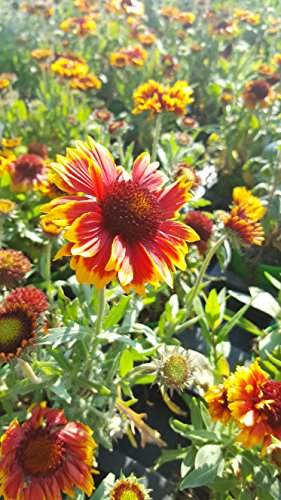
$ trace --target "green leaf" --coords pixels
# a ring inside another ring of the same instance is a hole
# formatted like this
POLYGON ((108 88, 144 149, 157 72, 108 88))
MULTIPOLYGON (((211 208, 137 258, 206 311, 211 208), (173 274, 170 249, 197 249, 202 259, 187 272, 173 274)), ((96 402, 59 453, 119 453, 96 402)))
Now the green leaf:
POLYGON ((209 294, 206 303, 205 308, 206 318, 208 322, 210 329, 214 331, 219 326, 220 322, 220 306, 216 289, 212 289, 209 294))
POLYGON ((129 302, 130 300, 130 296, 122 296, 119 301, 118 304, 112 306, 109 313, 105 319, 103 325, 104 329, 107 329, 112 327, 119 322, 122 318, 129 302))
POLYGON ((208 444, 199 449, 196 455, 195 460, 195 469, 186 475, 180 485, 180 491, 186 488, 197 487, 207 485, 213 481, 217 475, 218 468, 222 460, 223 456, 221 447, 217 445, 208 444))
POLYGON ((134 358, 130 349, 125 349, 120 358, 119 371, 120 376, 123 377, 132 369, 134 364, 133 359, 134 358))
POLYGON ((217 334, 217 342, 220 342, 224 340, 228 335, 232 329, 240 320, 246 312, 250 306, 252 301, 251 298, 248 303, 235 313, 231 319, 223 326, 219 330, 217 334))
POLYGON ((65 387, 65 386, 64 382, 60 379, 58 379, 55 384, 48 386, 48 389, 60 398, 67 402, 69 404, 71 403, 72 399, 71 395, 69 393, 65 387))

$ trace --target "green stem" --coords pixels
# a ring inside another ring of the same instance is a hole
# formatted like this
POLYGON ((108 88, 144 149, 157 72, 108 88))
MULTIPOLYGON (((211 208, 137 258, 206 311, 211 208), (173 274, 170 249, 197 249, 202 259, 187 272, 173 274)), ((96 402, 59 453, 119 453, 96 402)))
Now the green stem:
POLYGON ((158 143, 161 131, 162 119, 162 118, 161 114, 158 114, 156 119, 155 130, 154 135, 152 148, 151 161, 154 162, 156 158, 157 150, 158 143))
POLYGON ((50 241, 46 244, 45 249, 45 273, 46 289, 48 293, 49 291, 51 280, 51 260, 52 242, 50 241))
POLYGON ((3 237, 3 218, 0 218, 0 248, 2 247, 3 237))
POLYGON ((102 328, 104 316, 105 307, 106 303, 106 289, 104 288, 99 291, 99 292, 98 315, 97 313, 96 327, 95 334, 96 332, 96 337, 102 332, 102 328))
POLYGON ((205 258, 202 265, 191 294, 189 298, 189 303, 187 307, 188 312, 191 308, 194 300, 197 296, 199 292, 200 286, 206 271, 211 261, 211 260, 217 251, 223 243, 227 238, 227 234, 224 234, 210 249, 205 258))
POLYGON ((145 363, 147 364, 143 364, 136 366, 133 368, 126 374, 126 378, 132 379, 133 378, 142 374, 150 374, 156 372, 157 368, 156 364, 154 363, 145 363))
POLYGON ((122 166, 124 167, 125 163, 125 156, 124 152, 122 139, 120 135, 118 135, 117 140, 118 141, 119 155, 120 161, 122 166))

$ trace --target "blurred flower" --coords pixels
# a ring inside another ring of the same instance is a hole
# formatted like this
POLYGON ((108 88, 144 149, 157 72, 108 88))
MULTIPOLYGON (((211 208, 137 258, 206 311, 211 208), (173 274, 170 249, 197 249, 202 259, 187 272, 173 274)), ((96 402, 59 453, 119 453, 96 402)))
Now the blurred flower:
POLYGON ((101 109, 98 109, 93 112, 95 113, 93 113, 96 120, 102 123, 105 123, 109 121, 113 118, 113 116, 111 112, 105 108, 101 109))
POLYGON ((31 52, 31 56, 35 59, 40 61, 43 60, 47 59, 48 57, 52 56, 52 51, 47 49, 36 49, 31 52))
POLYGON ((149 495, 137 478, 132 474, 127 478, 123 477, 115 482, 112 490, 110 493, 110 500, 150 500, 151 497, 149 495))
POLYGON ((167 112, 178 114, 186 114, 186 106, 195 100, 191 97, 193 91, 185 81, 178 81, 172 86, 165 86, 153 80, 150 80, 142 85, 140 85, 133 95, 135 108, 132 111, 133 114, 138 114, 144 111, 151 111, 150 120, 158 113, 167 112))
POLYGON ((260 246, 264 240, 264 232, 262 226, 258 221, 264 216, 266 210, 261 203, 260 200, 244 187, 240 188, 235 188, 233 191, 233 198, 234 204, 228 216, 224 221, 224 225, 236 244, 244 244, 249 245, 254 244, 260 246))
POLYGON ((256 80, 254 81, 249 81, 246 83, 243 95, 244 102, 246 107, 254 110, 256 106, 263 108, 270 106, 274 98, 274 94, 269 84, 264 80, 256 80))
POLYGON ((123 53, 119 52, 115 52, 110 55, 110 64, 113 66, 120 68, 122 68, 128 65, 129 63, 129 59, 127 55, 123 53))
POLYGON ((175 62, 175 60, 172 55, 166 54, 162 56, 161 63, 164 67, 164 72, 163 74, 164 76, 173 77, 175 76, 175 72, 179 69, 179 65, 175 62))
POLYGON ((71 32, 78 35, 79 36, 83 37, 87 36, 95 31, 96 25, 92 17, 88 16, 86 16, 82 18, 69 18, 63 21, 60 26, 61 29, 66 32, 71 32))
POLYGON ((192 191, 196 190, 196 188, 200 185, 201 181, 201 180, 195 169, 191 165, 186 162, 182 162, 178 164, 176 172, 176 178, 178 178, 182 176, 184 176, 186 181, 188 182, 192 182, 192 188, 191 186, 192 191))
POLYGON ((10 162, 15 160, 16 158, 16 154, 8 149, 4 149, 6 150, 0 150, 0 157, 4 158, 5 160, 10 161, 10 162))
POLYGON ((143 66, 145 61, 147 57, 147 55, 146 51, 139 46, 137 46, 133 48, 124 48, 120 50, 120 53, 125 54, 128 58, 128 62, 133 65, 136 66, 143 66))
POLYGON ((202 45, 199 44, 199 43, 195 43, 190 46, 192 52, 200 52, 202 49, 202 45))
POLYGON ((193 128, 197 128, 199 125, 199 123, 194 119, 190 117, 184 116, 183 115, 180 122, 182 126, 190 129, 193 128))
POLYGON ((0 249, 0 287, 13 288, 17 286, 25 279, 25 275, 31 270, 31 264, 28 258, 24 256, 23 252, 10 249, 0 249))
POLYGON ((24 192, 30 190, 34 190, 39 189, 40 185, 41 185, 47 182, 47 168, 43 160, 40 156, 34 154, 26 153, 26 154, 19 156, 14 162, 9 164, 9 168, 11 177, 11 185, 12 189, 20 192, 24 192))
POLYGON ((185 28, 188 27, 192 26, 192 25, 194 22, 196 17, 194 13, 190 12, 178 12, 173 16, 175 20, 176 21, 180 22, 185 28))
POLYGON ((126 129, 126 123, 123 121, 117 121, 110 123, 108 126, 108 132, 112 135, 123 133, 126 129))
POLYGON ((83 77, 73 78, 70 83, 70 86, 75 89, 78 89, 82 91, 86 91, 92 89, 99 89, 102 87, 102 83, 95 75, 89 74, 83 77))
POLYGON ((238 8, 234 8, 233 12, 234 18, 238 19, 243 22, 250 24, 254 26, 259 24, 260 22, 260 14, 251 12, 252 11, 247 10, 243 10, 238 8))
POLYGON ((238 366, 234 374, 230 375, 226 382, 228 400, 232 418, 234 419, 241 431, 237 437, 237 440, 242 443, 244 447, 249 448, 263 441, 261 454, 264 454, 265 450, 271 443, 273 436, 280 440, 281 438, 281 381, 276 381, 268 380, 268 374, 263 371, 259 366, 257 360, 248 367, 238 366))
POLYGON ((57 238, 61 233, 63 229, 61 226, 56 225, 52 220, 48 220, 45 216, 44 218, 42 218, 40 222, 41 228, 44 234, 49 238, 57 238))
POLYGON ((190 228, 177 221, 179 208, 190 199, 189 186, 182 178, 171 186, 160 188, 166 180, 166 175, 157 171, 148 154, 144 153, 134 161, 131 180, 119 166, 117 170, 109 151, 89 138, 89 145, 80 141, 76 141, 76 149, 68 149, 66 157, 59 156, 53 167, 63 178, 65 189, 69 192, 85 193, 86 196, 68 196, 54 200, 42 208, 55 223, 68 228, 63 237, 70 242, 58 252, 57 257, 72 256, 71 267, 75 269, 78 282, 86 284, 95 284, 97 289, 101 289, 117 277, 121 285, 127 293, 131 286, 138 293, 145 295, 145 282, 157 287, 160 280, 172 286, 172 274, 176 267, 185 268, 186 241, 192 242, 198 239, 197 234, 190 228))
POLYGON ((153 33, 149 32, 145 32, 143 33, 139 33, 138 38, 142 45, 146 46, 150 46, 156 41, 156 37, 153 33))
POLYGON ((12 214, 12 213, 15 209, 15 203, 12 201, 8 199, 0 199, 0 218, 7 217, 12 214))
POLYGON ((191 138, 189 134, 184 132, 176 132, 175 136, 176 142, 182 146, 186 146, 190 144, 191 142, 191 138))
POLYGON ((225 105, 229 104, 235 100, 235 97, 231 91, 227 89, 226 89, 221 93, 220 98, 221 103, 225 105))
POLYGON ((29 143, 28 146, 28 153, 37 155, 44 159, 45 161, 48 157, 48 149, 46 145, 39 142, 35 142, 33 143, 29 143))
POLYGON ((279 469, 281 469, 281 441, 280 444, 271 444, 267 449, 267 455, 272 464, 279 469))
POLYGON ((13 304, 11 305, 19 304, 28 306, 28 309, 37 314, 41 314, 46 312, 49 308, 49 304, 47 295, 41 290, 31 286, 29 287, 17 288, 11 291, 9 295, 5 299, 3 303, 4 308, 8 304, 13 304))
POLYGON ((95 13, 96 15, 97 4, 96 6, 94 2, 93 4, 93 0, 75 0, 74 4, 80 12, 85 13, 95 13))
POLYGON ((213 221, 203 213, 199 211, 194 211, 188 213, 185 218, 184 221, 188 226, 192 227, 199 236, 200 240, 193 243, 197 246, 200 253, 204 255, 207 250, 209 241, 212 235, 213 231, 213 221))
MULTIPOLYGON (((22 138, 2 138, 2 146, 9 149, 10 148, 12 149, 16 147, 21 144, 22 140, 22 138)), ((0 153, 1 154, 2 154, 1 150, 0 153)))
POLYGON ((92 432, 90 428, 80 422, 68 422, 62 410, 48 408, 45 402, 35 403, 31 408, 32 412, 31 417, 20 426, 17 420, 13 420, 2 438, 0 470, 1 490, 4 500, 9 500, 18 498, 25 499, 61 499, 62 492, 74 498, 74 486, 83 491, 87 496, 91 496, 94 486, 92 474, 92 467, 93 455, 96 448, 96 444, 92 437, 92 432))
POLYGON ((171 18, 175 18, 175 16, 179 14, 180 11, 179 10, 177 7, 169 6, 163 6, 165 7, 161 8, 160 13, 163 17, 171 18))
POLYGON ((281 53, 278 53, 274 55, 272 62, 276 65, 280 67, 281 67, 281 53))
POLYGON ((231 418, 231 414, 230 410, 228 406, 227 391, 226 387, 221 384, 219 385, 211 386, 205 394, 205 400, 207 401, 208 405, 209 412, 211 416, 213 421, 219 421, 225 425, 229 422, 231 418))
POLYGON ((0 91, 5 89, 6 88, 10 85, 10 81, 6 78, 0 77, 0 91))
POLYGON ((59 56, 55 62, 51 64, 51 68, 53 72, 61 76, 66 78, 81 77, 85 76, 88 72, 89 68, 85 61, 79 57, 59 56))
POLYGON ((17 303, 10 303, 0 308, 0 357, 4 362, 9 363, 12 358, 19 357, 24 350, 34 344, 37 334, 38 325, 37 320, 37 316, 27 304, 17 303))
POLYGON ((223 38, 227 38, 235 36, 238 34, 238 28, 237 21, 231 20, 232 21, 227 21, 223 20, 225 21, 221 21, 217 24, 213 25, 211 29, 211 33, 216 37, 223 38))
POLYGON ((47 176, 46 185, 45 183, 40 186, 40 192, 42 192, 42 194, 47 196, 52 199, 55 198, 64 194, 64 190, 59 188, 57 185, 59 176, 51 170, 49 168, 47 171, 47 176))

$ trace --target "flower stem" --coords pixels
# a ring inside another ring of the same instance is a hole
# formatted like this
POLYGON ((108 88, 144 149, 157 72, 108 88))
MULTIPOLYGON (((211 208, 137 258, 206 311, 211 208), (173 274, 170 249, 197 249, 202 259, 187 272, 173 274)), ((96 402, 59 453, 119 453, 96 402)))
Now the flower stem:
POLYGON ((52 242, 50 241, 46 244, 45 249, 45 274, 46 288, 47 292, 49 291, 51 280, 51 260, 52 242))
POLYGON ((17 360, 20 367, 22 371, 26 378, 28 378, 32 383, 36 384, 40 384, 42 381, 42 379, 36 376, 33 370, 29 364, 29 363, 20 358, 17 359, 17 360))
POLYGON ((206 271, 211 260, 217 251, 223 243, 227 238, 227 234, 225 234, 219 238, 215 244, 211 247, 204 260, 194 286, 192 290, 192 292, 189 298, 189 302, 187 308, 188 313, 189 311, 192 306, 194 300, 197 296, 199 292, 200 286, 201 284, 206 271))
POLYGON ((3 237, 3 218, 0 217, 0 248, 2 247, 3 237))
POLYGON ((96 327, 95 334, 96 332, 96 337, 102 332, 102 328, 104 316, 105 307, 106 303, 106 288, 102 288, 99 292, 98 315, 97 313, 96 327))
POLYGON ((124 152, 122 139, 120 135, 118 135, 117 139, 118 143, 119 153, 119 158, 122 166, 124 167, 125 161, 125 156, 124 152))
POLYGON ((162 119, 162 118, 161 114, 158 114, 156 120, 154 135, 152 148, 151 161, 154 162, 156 158, 157 150, 158 143, 161 131, 162 119))

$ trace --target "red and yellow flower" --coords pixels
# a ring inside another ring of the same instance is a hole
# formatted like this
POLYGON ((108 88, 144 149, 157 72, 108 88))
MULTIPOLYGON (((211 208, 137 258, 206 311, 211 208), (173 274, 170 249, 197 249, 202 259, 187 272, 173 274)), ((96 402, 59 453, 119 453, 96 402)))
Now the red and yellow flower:
POLYGON ((12 213, 15 209, 15 207, 16 207, 14 202, 8 199, 0 199, 0 218, 5 218, 12 214, 12 213))
POLYGON ((110 494, 110 500, 150 500, 150 497, 148 493, 140 483, 137 478, 133 474, 127 478, 123 477, 116 481, 110 494))
POLYGON ((39 61, 47 59, 47 58, 52 56, 52 51, 48 49, 36 49, 31 52, 31 56, 35 59, 39 61))
POLYGON ((41 314, 47 311, 49 304, 47 295, 41 290, 31 286, 29 287, 17 288, 10 293, 5 299, 3 305, 4 306, 8 304, 24 304, 28 306, 31 311, 37 314, 41 314))
POLYGON ((146 46, 150 46, 156 41, 156 37, 153 33, 149 32, 142 32, 144 33, 139 33, 138 38, 142 45, 146 46))
POLYGON ((17 251, 12 249, 0 249, 0 287, 12 288, 19 285, 25 278, 26 274, 31 271, 31 264, 29 260, 21 251, 17 251))
POLYGON ((245 86, 243 93, 243 97, 244 101, 246 107, 250 109, 254 109, 257 107, 264 108, 271 105, 271 104, 274 99, 275 95, 270 85, 264 80, 255 80, 253 81, 248 81, 245 86))
POLYGON ((183 24, 184 27, 191 27, 194 22, 196 18, 195 14, 191 12, 182 11, 184 12, 179 12, 174 15, 174 19, 182 24, 183 24))
POLYGON ((92 463, 96 444, 92 437, 92 432, 90 428, 80 422, 68 422, 62 410, 47 408, 46 403, 36 403, 31 407, 32 411, 31 417, 21 425, 14 419, 1 439, 0 485, 0 493, 5 500, 17 499, 26 500, 32 499, 41 500, 51 499, 62 500, 62 492, 74 499, 74 490, 75 486, 90 496, 94 488, 92 463))
POLYGON ((2 77, 0 77, 0 91, 6 89, 8 86, 9 88, 10 83, 9 79, 2 77))
POLYGON ((51 64, 51 68, 53 72, 63 77, 68 78, 79 77, 83 77, 89 72, 89 68, 85 61, 81 58, 77 56, 69 56, 60 56, 55 62, 51 64))
POLYGON ((219 385, 211 386, 205 394, 205 400, 207 401, 208 405, 209 412, 211 416, 213 421, 219 421, 225 425, 231 420, 231 414, 230 410, 228 406, 227 391, 226 387, 222 384, 219 385))
POLYGON ((251 12, 252 11, 235 8, 234 9, 233 14, 235 18, 240 20, 241 21, 254 26, 258 25, 260 22, 260 14, 251 12))
POLYGON ((239 30, 238 29, 238 25, 236 20, 232 20, 228 21, 224 20, 212 26, 210 30, 212 35, 217 38, 223 38, 221 39, 231 38, 237 35, 239 30))
MULTIPOLYGON (((22 138, 18 137, 16 138, 2 138, 2 145, 3 147, 8 149, 12 149, 20 145, 22 141, 22 138)), ((3 153, 1 152, 0 152, 1 155, 3 153)))
POLYGON ((70 32, 82 37, 88 36, 94 32, 96 28, 96 24, 92 16, 86 16, 82 18, 69 18, 65 20, 61 23, 60 28, 65 32, 70 32))
POLYGON ((37 155, 29 153, 19 156, 14 162, 9 165, 11 180, 12 189, 20 192, 24 192, 30 190, 39 189, 41 185, 46 184, 47 182, 47 167, 41 157, 37 155))
POLYGON ((200 253, 203 254, 207 251, 209 241, 212 235, 213 229, 213 221, 207 216, 203 213, 199 211, 194 211, 187 214, 184 221, 187 225, 193 228, 199 236, 200 240, 193 243, 197 246, 200 253))
POLYGON ((110 55, 110 64, 115 67, 122 68, 128 65, 129 63, 129 59, 127 55, 121 52, 115 52, 110 55))
POLYGON ((265 207, 261 204, 260 200, 244 187, 238 187, 233 190, 233 198, 234 204, 228 216, 224 221, 224 225, 236 242, 236 243, 249 245, 254 244, 260 246, 264 240, 264 231, 259 221, 264 215, 266 211, 265 207))
POLYGON ((271 444, 272 436, 280 440, 281 438, 281 382, 277 381, 268 380, 268 374, 263 371, 259 366, 257 361, 256 361, 248 367, 237 367, 236 371, 226 380, 228 404, 232 417, 235 421, 241 430, 236 439, 242 443, 244 447, 249 448, 262 442, 262 455, 266 448, 271 444))
POLYGON ((272 60, 274 64, 280 67, 281 67, 281 53, 278 53, 274 55, 273 60, 272 60))
POLYGON ((70 83, 70 86, 75 89, 82 90, 80 91, 85 91, 93 89, 99 89, 102 87, 102 83, 95 75, 89 74, 83 77, 73 78, 70 83))
POLYGON ((177 210, 191 198, 189 191, 191 185, 181 178, 169 187, 161 187, 167 179, 165 175, 156 170, 157 164, 150 164, 150 156, 145 152, 135 160, 131 178, 121 167, 117 168, 108 150, 89 138, 89 145, 77 140, 76 149, 68 149, 66 157, 58 156, 53 168, 60 175, 64 190, 68 193, 84 193, 86 196, 68 196, 56 199, 42 208, 56 224, 68 228, 63 236, 69 242, 58 252, 57 257, 71 256, 71 268, 75 270, 79 283, 94 284, 99 290, 116 278, 127 293, 131 287, 137 292, 145 296, 145 284, 150 283, 156 288, 161 280, 172 286, 172 274, 176 267, 185 269, 185 255, 187 251, 186 241, 191 242, 200 239, 194 230, 175 220, 179 215, 177 210))
POLYGON ((178 81, 172 86, 165 86, 153 80, 149 80, 148 82, 138 87, 138 88, 133 95, 135 108, 132 111, 133 114, 139 114, 145 111, 151 111, 150 120, 158 113, 168 112, 181 115, 186 113, 186 106, 194 101, 192 97, 193 91, 185 81, 178 81))

